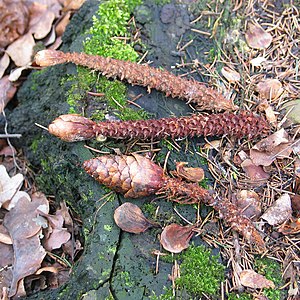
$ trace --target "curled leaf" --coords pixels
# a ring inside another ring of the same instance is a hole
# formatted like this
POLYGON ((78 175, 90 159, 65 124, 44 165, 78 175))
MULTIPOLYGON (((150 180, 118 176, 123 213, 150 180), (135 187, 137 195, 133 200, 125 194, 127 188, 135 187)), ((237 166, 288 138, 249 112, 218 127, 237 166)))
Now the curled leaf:
POLYGON ((268 166, 277 158, 289 156, 292 151, 293 150, 289 147, 290 143, 288 133, 284 129, 280 129, 280 130, 271 135, 257 143, 250 151, 250 156, 254 164, 257 165, 268 166))
POLYGON ((266 32, 260 25, 249 22, 248 24, 248 28, 245 35, 246 40, 249 47, 256 49, 265 49, 269 47, 272 41, 272 37, 270 33, 266 32))
POLYGON ((180 162, 176 163, 176 171, 172 173, 179 177, 180 177, 192 182, 199 182, 203 180, 204 178, 204 171, 203 169, 199 167, 195 168, 189 168, 184 166, 188 164, 185 162, 180 162))
POLYGON ((154 224, 145 217, 141 210, 137 205, 127 202, 126 202, 116 209, 114 213, 114 219, 117 225, 124 231, 137 234, 145 231, 149 228, 153 226, 154 224))
POLYGON ((243 270, 240 274, 240 276, 241 284, 247 287, 254 288, 275 288, 275 284, 270 280, 266 279, 263 275, 261 275, 250 269, 246 270, 243 270))
POLYGON ((267 209, 265 213, 260 217, 265 220, 271 225, 276 225, 281 224, 292 216, 292 212, 291 201, 289 194, 283 194, 274 202, 272 206, 267 209))
POLYGON ((161 232, 160 242, 164 249, 170 252, 175 253, 179 253, 183 250, 189 247, 189 242, 192 237, 193 237, 194 233, 193 228, 194 230, 195 226, 182 226, 174 223, 165 227, 162 233, 161 232))
POLYGON ((298 234, 300 231, 300 218, 294 218, 294 217, 289 220, 289 221, 285 223, 279 228, 278 232, 280 232, 285 235, 287 235, 298 234))

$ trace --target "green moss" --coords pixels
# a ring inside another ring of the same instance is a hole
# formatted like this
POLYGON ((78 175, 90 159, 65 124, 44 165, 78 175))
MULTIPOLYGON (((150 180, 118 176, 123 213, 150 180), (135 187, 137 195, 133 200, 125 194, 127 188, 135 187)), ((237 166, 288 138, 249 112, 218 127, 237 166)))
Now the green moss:
POLYGON ((180 278, 176 279, 176 283, 179 289, 184 289, 188 292, 195 295, 200 296, 204 293, 207 295, 216 295, 219 290, 221 282, 224 280, 225 274, 225 268, 219 261, 219 257, 211 254, 211 251, 207 250, 204 246, 190 246, 186 251, 181 254, 182 262, 180 265, 180 278))
POLYGON ((239 294, 231 293, 229 294, 228 295, 228 300, 251 300, 252 298, 252 296, 246 293, 239 294))
POLYGON ((285 299, 285 291, 277 289, 279 288, 279 287, 284 285, 284 283, 281 276, 282 272, 281 267, 279 263, 271 259, 265 257, 263 258, 258 258, 256 259, 254 264, 255 268, 255 271, 262 275, 263 275, 269 280, 273 281, 276 287, 275 289, 265 289, 264 291, 264 295, 268 297, 269 300, 276 300, 285 299))
POLYGON ((154 291, 152 291, 152 295, 150 296, 149 297, 150 300, 174 300, 176 299, 174 295, 173 296, 173 292, 172 287, 164 287, 164 293, 158 296, 156 295, 154 291))
MULTIPOLYGON (((93 110, 88 116, 95 120, 103 120, 105 115, 112 110, 122 120, 131 120, 144 119, 148 118, 148 114, 142 109, 139 110, 128 107, 127 100, 127 89, 125 85, 119 81, 110 80, 97 74, 99 73, 78 66, 76 75, 70 76, 61 83, 70 85, 67 97, 67 102, 70 107, 69 113, 80 113, 85 110, 88 104, 87 97, 87 91, 94 91, 98 93, 103 93, 105 97, 97 97, 89 96, 89 102, 92 102, 93 110)), ((139 57, 133 47, 134 43, 126 43, 126 40, 119 38, 131 35, 128 29, 128 22, 135 7, 141 3, 141 0, 111 0, 100 3, 97 13, 93 18, 93 25, 88 32, 89 36, 84 43, 84 52, 93 55, 99 55, 123 60, 136 61, 139 57)))
POLYGON ((151 218, 155 218, 155 214, 157 209, 157 205, 153 203, 144 203, 141 208, 141 210, 145 213, 151 218))

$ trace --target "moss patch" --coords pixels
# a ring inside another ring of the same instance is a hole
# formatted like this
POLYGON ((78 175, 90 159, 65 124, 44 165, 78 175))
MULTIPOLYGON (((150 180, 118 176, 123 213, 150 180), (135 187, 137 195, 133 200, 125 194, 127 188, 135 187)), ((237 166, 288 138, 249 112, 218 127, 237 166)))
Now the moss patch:
MULTIPOLYGON (((148 114, 142 109, 138 110, 127 106, 127 89, 125 84, 115 80, 110 80, 99 75, 98 73, 82 67, 77 67, 77 74, 69 76, 61 83, 69 85, 69 90, 67 94, 67 101, 70 107, 69 113, 81 113, 85 111, 87 115, 95 120, 103 120, 105 115, 112 113, 121 120, 134 120, 147 118, 148 114), (87 95, 88 91, 96 92, 102 94, 102 97, 87 95)), ((99 55, 129 61, 137 61, 139 56, 133 47, 135 42, 128 42, 125 36, 130 36, 130 29, 128 26, 128 22, 135 7, 141 3, 141 0, 110 0, 101 3, 97 12, 93 19, 93 25, 88 32, 88 36, 84 42, 83 49, 85 53, 93 55, 99 55)))
POLYGON ((282 290, 279 290, 279 286, 280 287, 284 285, 284 283, 281 276, 282 272, 281 267, 279 263, 271 259, 264 257, 265 258, 260 258, 256 259, 254 264, 256 272, 260 273, 259 274, 263 275, 269 280, 273 281, 276 287, 275 289, 265 289, 263 293, 270 300, 276 300, 285 299, 286 297, 286 292, 282 290))
POLYGON ((181 254, 182 259, 182 263, 180 265, 180 272, 181 276, 176 281, 177 286, 181 289, 186 289, 190 293, 197 295, 202 295, 202 293, 209 295, 216 295, 219 290, 221 282, 224 280, 225 274, 224 275, 225 268, 219 261, 219 257, 212 255, 211 251, 207 250, 204 246, 192 246, 186 251, 181 254))

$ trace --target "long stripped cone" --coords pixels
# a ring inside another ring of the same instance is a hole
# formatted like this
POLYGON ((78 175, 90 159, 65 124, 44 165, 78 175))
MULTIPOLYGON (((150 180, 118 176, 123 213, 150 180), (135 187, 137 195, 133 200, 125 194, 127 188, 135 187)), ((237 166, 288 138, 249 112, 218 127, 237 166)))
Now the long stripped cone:
POLYGON ((113 58, 90 55, 83 53, 64 53, 60 51, 52 50, 42 50, 37 53, 35 57, 36 64, 43 66, 50 66, 69 62, 100 71, 104 75, 109 78, 117 78, 121 80, 125 80, 132 85, 138 85, 164 92, 167 96, 176 97, 185 100, 189 103, 195 104, 196 108, 202 110, 232 110, 236 108, 231 101, 226 99, 219 93, 211 88, 206 87, 204 84, 193 80, 189 80, 178 77, 167 71, 160 70, 146 65, 141 65, 136 63, 114 59, 113 58))
POLYGON ((178 138, 200 136, 218 136, 225 135, 240 138, 246 136, 250 138, 268 133, 270 127, 264 118, 244 111, 243 113, 236 115, 232 113, 228 113, 205 115, 193 115, 188 117, 170 118, 119 122, 117 121, 109 121, 96 123, 87 118, 76 115, 63 115, 54 120, 49 126, 49 132, 54 135, 66 141, 70 142, 95 138, 101 136, 119 139, 130 139, 153 140, 158 140, 162 138, 178 138))
POLYGON ((153 194, 164 194, 171 200, 181 203, 190 204, 197 203, 201 201, 215 208, 219 212, 221 217, 235 230, 243 236, 249 241, 256 244, 259 248, 264 249, 264 241, 250 220, 242 214, 240 210, 232 203, 228 200, 217 197, 213 197, 209 191, 201 187, 196 183, 191 183, 185 182, 178 178, 172 178, 164 174, 163 169, 149 159, 137 154, 133 154, 129 156, 123 155, 111 155, 103 156, 85 161, 83 165, 85 171, 93 177, 99 182, 118 192, 122 193, 127 197, 136 198, 153 194))

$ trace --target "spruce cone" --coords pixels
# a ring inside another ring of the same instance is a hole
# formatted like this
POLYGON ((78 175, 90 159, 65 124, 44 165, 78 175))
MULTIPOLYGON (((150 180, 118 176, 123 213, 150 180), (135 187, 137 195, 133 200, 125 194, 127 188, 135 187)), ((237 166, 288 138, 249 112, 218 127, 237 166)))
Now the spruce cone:
POLYGON ((126 197, 136 198, 153 194, 165 194, 170 200, 181 203, 191 204, 203 201, 206 205, 210 205, 220 212, 220 216, 235 230, 243 236, 249 241, 255 243, 259 248, 264 248, 264 242, 248 217, 243 216, 240 210, 236 206, 226 199, 213 198, 210 192, 202 188, 196 183, 188 183, 176 178, 171 178, 163 174, 163 169, 150 160, 138 154, 134 154, 131 156, 115 156, 111 155, 98 157, 84 162, 83 166, 87 173, 95 178, 99 182, 118 192, 124 193, 126 197))
POLYGON ((138 85, 164 92, 167 96, 176 97, 185 100, 189 103, 194 103, 197 109, 204 110, 232 110, 236 108, 231 101, 226 99, 220 94, 214 90, 205 86, 204 84, 193 80, 189 80, 178 77, 169 72, 153 68, 147 65, 140 65, 132 62, 124 61, 98 56, 88 55, 84 53, 64 53, 60 51, 52 50, 42 50, 37 53, 35 57, 35 62, 41 66, 50 66, 63 63, 70 62, 100 71, 104 75, 109 78, 118 78, 124 80, 133 85, 138 85))
POLYGON ((109 121, 96 123, 86 118, 75 115, 63 115, 56 119, 53 123, 49 125, 49 132, 54 135, 64 140, 69 142, 93 138, 99 135, 112 138, 121 139, 127 139, 156 140, 169 137, 174 138, 178 138, 200 136, 217 136, 226 135, 239 138, 246 136, 252 138, 258 135, 265 135, 269 130, 269 126, 265 120, 260 116, 256 116, 251 113, 244 112, 238 115, 229 113, 205 115, 193 115, 189 117, 155 119, 149 120, 127 121, 120 122, 116 121, 109 121))
POLYGON ((103 156, 85 161, 83 165, 85 171, 93 177, 99 182, 118 192, 122 193, 126 197, 136 198, 151 195, 161 188, 164 182, 163 175, 163 169, 150 160, 142 156, 133 153, 131 156, 121 155, 123 156, 103 156))

